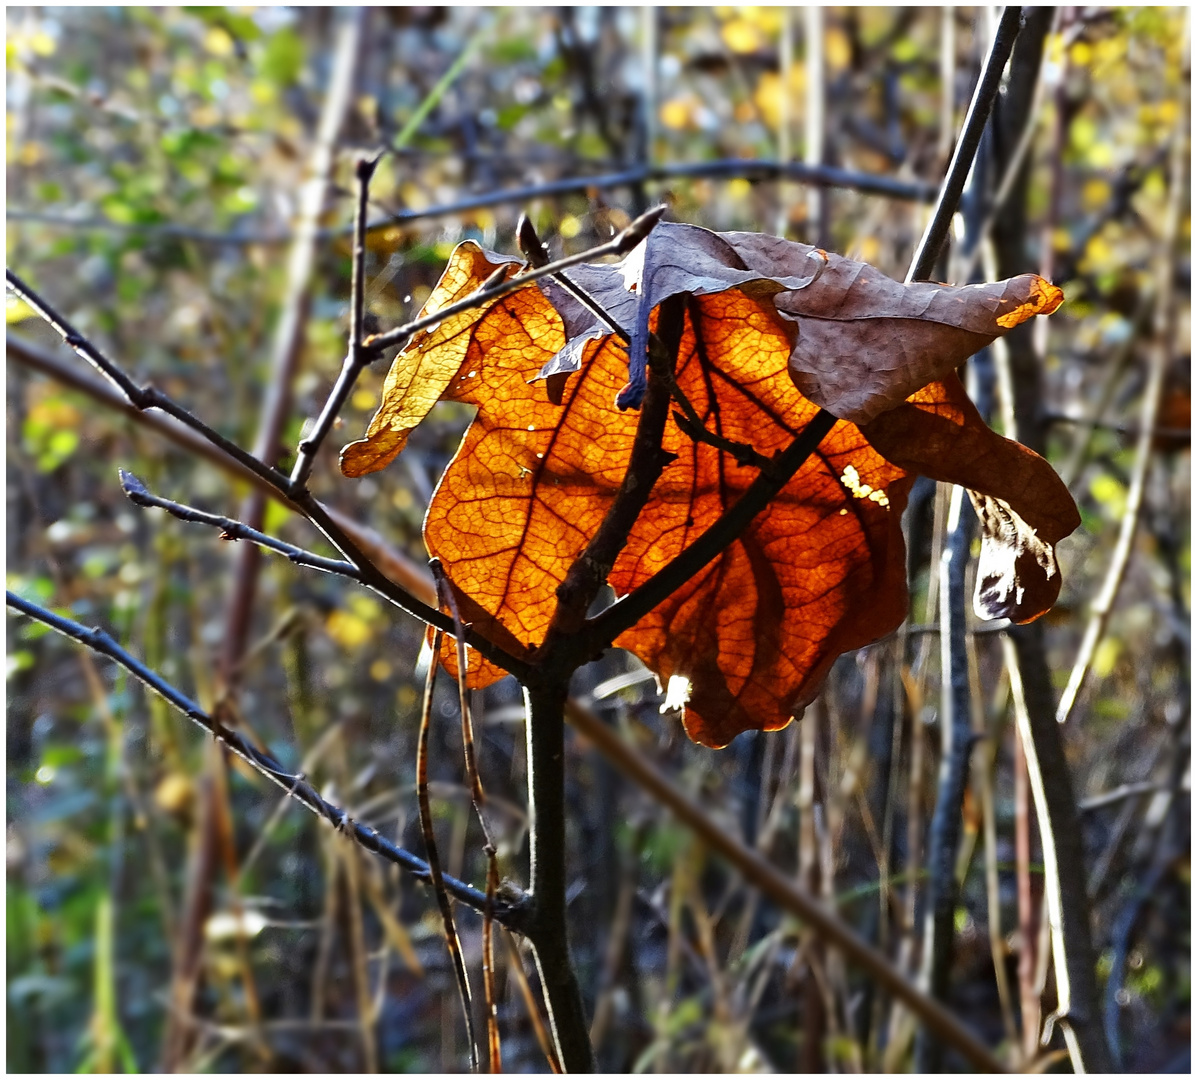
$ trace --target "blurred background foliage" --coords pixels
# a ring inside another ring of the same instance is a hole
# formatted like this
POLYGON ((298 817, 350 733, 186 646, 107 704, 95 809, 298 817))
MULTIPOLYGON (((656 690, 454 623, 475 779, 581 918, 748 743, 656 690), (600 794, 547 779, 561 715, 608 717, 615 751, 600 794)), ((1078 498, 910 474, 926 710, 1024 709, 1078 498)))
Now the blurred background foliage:
MULTIPOLYGON (((373 184, 367 306, 383 327, 415 314, 460 239, 512 252, 515 218, 526 209, 554 252, 584 250, 662 198, 676 219, 719 229, 781 230, 903 274, 928 212, 922 203, 741 175, 681 176, 434 213, 463 197, 652 165, 787 157, 937 185, 993 26, 990 9, 832 8, 812 16, 780 8, 322 9, 9 7, 7 15, 7 261, 104 349, 244 446, 254 444, 273 331, 287 304, 287 255, 342 19, 365 18, 347 120, 340 128, 283 447, 292 449, 338 373, 346 333, 353 159, 389 145, 373 184)), ((462 1069, 467 1059, 459 1008, 432 898, 218 756, 191 726, 108 664, 25 621, 8 622, 7 1064, 10 1071, 462 1069)), ((1128 506, 1169 182, 1167 148, 1188 113, 1187 21, 1181 9, 1069 9, 1048 37, 1025 197, 1025 268, 1047 265, 1069 299, 1038 340, 1049 451, 1082 507, 1083 527, 1061 547, 1065 592, 1046 622, 1049 663, 1062 690, 1128 506)), ((908 1068, 909 1023, 595 754, 573 737, 568 744, 573 940, 602 1065, 613 1070, 908 1068)), ((1089 680, 1064 734, 1090 853, 1106 1030, 1133 1071, 1187 1064, 1190 1006, 1189 750, 1190 538, 1189 217, 1174 264, 1175 325, 1135 546, 1089 680)), ((932 560, 943 504, 925 493, 911 509, 912 631, 842 659, 804 723, 714 752, 691 746, 632 661, 616 655, 582 674, 579 693, 734 832, 809 885, 910 970, 917 970, 918 831, 934 803, 939 675, 932 560)), ((226 476, 126 418, 12 361, 7 366, 8 587, 113 635, 207 708, 220 691, 214 661, 226 632, 233 544, 122 499, 118 464, 167 496, 233 515, 243 492, 226 476)), ((422 628, 348 583, 265 559, 235 709, 247 731, 359 818, 420 853, 413 784, 422 628)), ((996 635, 971 634, 986 755, 967 798, 953 1003, 992 1045, 1019 1062, 1019 1001, 1000 1001, 989 937, 1013 986, 1020 956, 1013 829, 1018 808, 1007 685, 996 635), (994 791, 996 847, 977 839, 984 784, 994 791), (986 865, 998 870, 998 908, 986 896, 986 865)), ((386 473, 348 483, 325 451, 313 477, 314 492, 420 560, 422 512, 469 416, 461 406, 440 406, 386 473)), ((523 878, 522 704, 509 681, 478 695, 482 779, 510 808, 503 872, 523 878)), ((486 870, 462 778, 455 697, 442 686, 433 737, 433 797, 447 869, 476 882, 486 870)), ((509 1070, 545 1070, 510 953, 499 950, 500 1019, 509 1070)), ((358 437, 376 404, 385 364, 365 375, 332 442, 358 437)), ((21 302, 8 298, 8 330, 72 359, 21 302)), ((308 528, 272 504, 265 529, 305 546, 320 546, 308 528)), ((479 971, 479 920, 460 913, 468 963, 479 971)), ((1041 895, 1037 850, 1024 872, 1041 895)))

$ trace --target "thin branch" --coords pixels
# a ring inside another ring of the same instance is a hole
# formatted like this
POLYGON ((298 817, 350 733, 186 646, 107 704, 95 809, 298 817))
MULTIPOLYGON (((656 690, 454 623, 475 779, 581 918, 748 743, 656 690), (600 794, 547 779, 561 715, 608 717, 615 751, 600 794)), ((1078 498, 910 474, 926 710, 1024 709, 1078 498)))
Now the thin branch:
POLYGON ((747 880, 781 907, 811 926, 818 936, 843 952, 846 958, 920 1017, 945 1043, 954 1047, 981 1072, 999 1073, 1005 1071, 998 1059, 953 1013, 918 989, 885 955, 868 944, 853 928, 795 884, 791 877, 777 869, 757 851, 744 844, 689 797, 681 792, 641 751, 632 748, 594 714, 570 700, 565 713, 571 724, 625 775, 664 806, 716 852, 731 863, 747 880))
POLYGON ((406 341, 411 335, 440 323, 445 319, 516 291, 543 277, 554 277, 570 267, 606 256, 623 256, 642 242, 669 209, 663 205, 654 208, 637 218, 611 240, 604 244, 517 275, 504 281, 497 272, 477 290, 460 301, 396 328, 367 338, 364 344, 367 349, 377 351, 406 341))
MULTIPOLYGON (((467 681, 467 656, 465 648, 465 632, 459 609, 453 591, 439 559, 433 558, 429 564, 436 584, 438 603, 449 608, 453 620, 457 662, 457 683, 462 723, 463 744, 468 784, 478 817, 486 838, 487 846, 493 850, 493 845, 482 810, 486 800, 477 767, 472 719, 469 707, 467 681)), ((439 653, 433 652, 433 663, 438 662, 439 653)))
MULTIPOLYGON (((963 255, 963 265, 955 272, 954 279, 961 283, 969 282, 983 256, 984 246, 1016 183, 1040 122, 1047 83, 1045 72, 1048 65, 1039 62, 1037 66, 1035 84, 1018 142, 1005 164, 1003 173, 984 222, 968 243, 963 255)), ((1054 13, 1049 33, 1054 33, 1059 27, 1063 9, 1058 7, 1054 13)))
POLYGON ((363 351, 365 314, 364 291, 366 240, 366 219, 369 185, 381 154, 371 159, 359 159, 354 169, 358 185, 358 199, 352 257, 351 314, 348 351, 340 374, 310 434, 299 442, 297 457, 290 479, 292 485, 298 487, 306 485, 314 463, 315 456, 344 405, 361 371, 376 354, 363 351))
MULTIPOLYGON (((487 903, 483 918, 483 978, 489 1072, 501 1073, 501 1050, 498 1026, 494 976, 494 958, 492 906, 499 884, 497 850, 484 813, 486 797, 477 765, 473 724, 467 685, 467 657, 464 632, 460 612, 450 583, 438 559, 429 561, 437 585, 438 604, 449 607, 454 622, 457 666, 457 682, 467 780, 474 808, 483 832, 485 854, 487 858, 487 903)), ((439 660, 435 651, 431 662, 434 666, 439 660)))
POLYGON ((1167 785, 1152 781, 1126 783, 1106 792, 1083 798, 1076 804, 1080 812, 1091 812, 1130 799, 1137 798, 1144 795, 1167 791, 1167 785))
MULTIPOLYGON (((344 556, 358 566, 362 583, 396 606, 428 624, 448 633, 454 633, 453 620, 392 581, 377 568, 357 540, 346 531, 329 511, 304 489, 293 494, 292 498, 302 512, 344 556)), ((532 676, 533 668, 527 661, 510 653, 473 629, 465 633, 466 642, 485 657, 522 681, 532 676)))
MULTIPOLYGON (((606 646, 722 553, 794 476, 836 422, 836 418, 821 408, 811 422, 775 460, 770 475, 760 474, 734 507, 723 514, 694 544, 637 589, 588 623, 592 652, 606 646)), ((1015 6, 1004 11, 948 173, 941 188, 938 203, 914 257, 906 281, 929 279, 958 202, 1017 32, 1021 10, 1015 6)))
POLYGON ((930 279, 946 238, 998 91, 1003 71, 1019 32, 1022 13, 1020 6, 1007 6, 1003 12, 987 56, 946 176, 939 189, 937 203, 915 253, 906 281, 911 282, 930 279))
POLYGON ((753 467, 768 475, 774 467, 774 462, 751 446, 716 434, 705 427, 692 404, 674 380, 670 388, 672 395, 683 411, 671 414, 678 428, 695 442, 709 445, 727 454, 742 466, 753 467))
POLYGON ((123 469, 118 469, 122 489, 131 502, 143 508, 160 508, 182 521, 201 524, 220 529, 222 539, 248 541, 283 555, 295 564, 346 577, 361 583, 362 578, 357 566, 350 562, 331 559, 294 546, 230 518, 208 513, 155 495, 133 474, 123 469))
POLYGON ((716 558, 747 529, 753 520, 794 476, 838 420, 825 410, 821 409, 785 450, 774 459, 770 473, 759 474, 740 499, 700 536, 693 544, 636 589, 587 623, 587 638, 590 651, 596 652, 607 646, 621 633, 635 624, 716 558))
POLYGON ((1046 1020, 1045 1036, 1050 1037, 1050 1025, 1061 1024, 1075 1072, 1111 1072, 1109 1050, 1101 1030, 1095 978, 1096 963, 1083 876, 1075 873, 1061 874, 1062 869, 1083 866, 1081 835, 1071 781, 1059 734, 1051 718, 1050 685, 1038 623, 1002 637, 1019 737, 1022 741, 1041 840, 1047 910, 1057 994, 1056 1012, 1046 1020), (1034 696, 1027 695, 1035 686, 1042 690, 1034 696), (1024 667, 1029 675, 1024 686, 1024 667))
MULTIPOLYGON (((551 275, 555 280, 601 321, 606 324, 625 346, 630 344, 631 335, 615 322, 603 306, 583 288, 562 272, 551 275)), ((530 219, 526 214, 521 214, 516 227, 517 245, 530 266, 537 269, 548 266, 551 260, 530 219)))
MULTIPOLYGON (((360 845, 426 882, 431 881, 431 872, 427 863, 391 842, 374 829, 353 821, 345 811, 324 799, 306 780, 287 771, 272 757, 258 750, 242 736, 211 716, 178 690, 127 652, 100 628, 90 628, 54 613, 7 590, 6 605, 120 664, 136 678, 226 746, 256 771, 280 788, 284 793, 346 833, 360 845)), ((475 911, 483 912, 486 902, 486 894, 446 874, 445 886, 455 898, 475 911)), ((524 913, 522 905, 500 902, 493 911, 497 922, 522 933, 524 913)))
MULTIPOLYGON (((431 723, 433 693, 443 632, 438 629, 433 633, 432 650, 425 687, 417 747, 417 789, 420 821, 434 890, 442 918, 444 936, 454 971, 467 1031, 472 1071, 478 1072, 478 1051, 471 1006, 472 996, 451 906, 445 888, 432 820, 427 777, 428 741, 431 723)), ((484 895, 484 910, 489 909, 490 903, 484 895)))
MULTIPOLYGON (((592 176, 578 176, 468 196, 421 210, 397 210, 366 226, 369 232, 441 217, 450 217, 470 211, 587 191, 632 187, 653 180, 669 180, 675 177, 770 180, 786 179, 825 188, 841 188, 903 201, 928 203, 935 202, 936 188, 931 184, 822 165, 815 168, 797 161, 773 161, 742 158, 723 158, 713 161, 683 162, 635 168, 592 176)), ((97 217, 75 218, 60 214, 14 207, 4 212, 7 221, 32 222, 58 228, 140 233, 208 244, 288 244, 294 236, 289 230, 222 232, 185 225, 119 222, 97 217)), ((316 235, 319 240, 334 240, 350 233, 350 228, 320 229, 316 235)))
POLYGON ((1172 137, 1169 198, 1155 269, 1156 302, 1149 372, 1141 408, 1136 453, 1127 500, 1113 554, 1100 591, 1092 606, 1090 618, 1066 687, 1056 711, 1057 722, 1064 723, 1068 718, 1088 675, 1099 643, 1103 636, 1130 559, 1145 491, 1148 467, 1151 457, 1153 436, 1162 396, 1165 375, 1171 356, 1174 320, 1173 287, 1173 261, 1182 216, 1186 184, 1188 155, 1185 136, 1188 130, 1188 111, 1183 106, 1179 111, 1179 120, 1172 137))
POLYGON ((684 301, 681 295, 665 299, 659 307, 658 334, 664 353, 655 355, 625 476, 604 519, 557 589, 558 604, 541 650, 548 659, 560 645, 572 649, 582 663, 592 655, 586 635, 574 636, 585 624, 586 612, 596 598, 664 468, 674 457, 661 447, 669 410, 671 375, 684 329, 684 301))
MULTIPOLYGON (((7 356, 112 410, 165 438, 191 457, 205 460, 265 494, 290 510, 302 516, 306 512, 273 483, 226 454, 220 448, 169 416, 139 410, 107 384, 91 377, 23 338, 10 332, 6 339, 7 356)), ((325 513, 392 582, 426 603, 435 603, 435 596, 424 567, 389 545, 373 530, 331 507, 324 507, 325 513)))
POLYGON ((245 468, 275 486, 287 483, 281 472, 263 464, 260 460, 223 436, 153 386, 139 387, 121 368, 107 357, 13 271, 6 269, 6 285, 59 333, 64 342, 112 383, 137 410, 158 409, 184 424, 230 456, 245 468))
POLYGON ((491 847, 488 851, 488 867, 486 901, 483 918, 482 939, 482 953, 484 996, 487 1031, 488 1064, 490 1074, 502 1073, 501 1047, 497 1011, 497 999, 495 979, 493 906, 499 885, 499 873, 496 853, 491 847))
MULTIPOLYGON (((1054 412, 1045 412, 1042 417, 1043 422, 1049 424, 1068 424, 1085 428, 1108 431, 1123 435, 1138 437, 1143 434, 1143 430, 1139 424, 1124 424, 1109 422, 1089 417, 1074 416, 1070 414, 1054 412)), ((1155 426, 1146 431, 1154 439, 1163 439, 1190 442, 1192 433, 1192 428, 1166 427, 1155 426)), ((1132 335, 1131 342, 1135 340, 1132 335)))
MULTIPOLYGON (((343 521, 321 504, 304 488, 296 488, 285 475, 221 436, 189 412, 152 388, 139 389, 119 366, 106 357, 11 271, 7 271, 8 286, 59 332, 65 341, 112 382, 135 409, 159 408, 184 424, 266 485, 280 493, 286 502, 311 521, 343 555, 358 566, 362 582, 392 603, 428 624, 452 633, 452 621, 437 609, 417 598, 404 586, 394 582, 373 565, 358 541, 343 525, 343 521)), ((470 631, 466 641, 485 657, 519 678, 525 678, 531 669, 527 663, 476 633, 470 631)), ((81 380, 77 385, 89 392, 84 384, 81 380)))
POLYGON ((508 948, 510 967, 516 974, 516 980, 538 1043, 553 1074, 558 1074, 562 1072, 557 1060, 556 1054, 524 968, 517 941, 510 931, 505 931, 504 935, 508 948))
MULTIPOLYGON (((682 410, 682 414, 674 413, 674 418, 679 428, 693 440, 711 445, 727 453, 741 465, 753 466, 765 472, 772 467, 772 462, 750 446, 710 432, 706 427, 670 370, 667 374, 672 396, 682 410)), ((552 275, 558 283, 611 330, 614 335, 628 347, 631 342, 631 335, 615 321, 602 305, 586 290, 563 273, 552 275)), ((530 265, 536 268, 548 265, 550 258, 527 215, 521 215, 517 227, 517 243, 530 265)), ((654 333, 650 338, 650 349, 663 350, 654 333)))

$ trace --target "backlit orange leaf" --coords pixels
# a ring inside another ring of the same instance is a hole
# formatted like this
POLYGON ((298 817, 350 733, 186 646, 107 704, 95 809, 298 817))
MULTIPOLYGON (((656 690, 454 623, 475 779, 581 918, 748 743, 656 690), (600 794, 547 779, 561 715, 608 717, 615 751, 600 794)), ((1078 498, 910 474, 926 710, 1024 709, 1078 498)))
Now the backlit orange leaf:
MULTIPOLYGON (((737 501, 758 473, 729 452, 727 441, 749 445, 766 459, 786 447, 823 405, 841 419, 773 502, 723 554, 617 639, 663 679, 683 675, 691 685, 685 727, 696 741, 721 747, 743 730, 781 728, 814 694, 835 657, 896 629, 906 613, 905 554, 899 520, 916 473, 961 483, 974 491, 984 536, 976 606, 985 617, 1035 618, 1051 605, 1060 587, 1053 546, 1080 522, 1067 491, 1046 461, 986 428, 951 371, 1005 328, 1000 321, 1055 309, 1060 291, 1032 275, 983 287, 902 286, 861 263, 774 238, 662 225, 624 263, 568 271, 632 337, 631 348, 557 284, 545 279, 440 325, 396 357, 379 411, 363 440, 346 448, 341 465, 349 476, 372 471, 390 461, 434 397, 475 404, 479 412, 436 490, 424 526, 428 550, 441 561, 463 605, 463 618, 511 652, 530 656, 543 639, 556 607, 555 590, 605 516, 628 467, 638 414, 616 406, 636 403, 638 371, 657 307, 664 298, 687 293, 675 382, 719 446, 697 441, 670 419, 662 445, 677 457, 665 468, 608 579, 618 595, 632 591, 679 554, 737 501), (551 396, 537 376, 554 376, 557 394, 551 396)), ((427 312, 474 289, 506 261, 467 242, 457 248, 427 312)), ((471 660, 471 681, 480 686, 500 672, 471 660)))

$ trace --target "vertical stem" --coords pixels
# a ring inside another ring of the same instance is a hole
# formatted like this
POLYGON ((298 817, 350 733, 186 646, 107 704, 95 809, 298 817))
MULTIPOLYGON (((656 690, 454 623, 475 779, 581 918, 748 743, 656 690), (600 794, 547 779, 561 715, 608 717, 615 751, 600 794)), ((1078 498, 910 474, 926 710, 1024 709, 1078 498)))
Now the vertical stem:
POLYGON ((1111 1072, 1112 1063, 1100 1022, 1100 1011, 1095 977, 1096 963, 1083 870, 1085 863, 1082 831, 1063 745, 1053 713, 1053 693, 1042 641, 1042 626, 1038 623, 1012 629, 1002 637, 1019 734, 1022 739, 1040 832, 1058 1003, 1054 1018, 1062 1025, 1075 1071, 1111 1072))
MULTIPOLYGON (((961 831, 961 812, 971 741, 971 707, 964 633, 964 574, 969 550, 972 515, 962 514, 963 488, 953 486, 948 518, 948 538, 940 562, 940 630, 943 682, 943 694, 940 712, 941 746, 939 790, 928 839, 928 885, 923 967, 929 993, 937 1000, 947 1000, 953 947, 954 919, 959 890, 954 870, 961 831)), ((942 1068, 943 1045, 924 1028, 917 1039, 915 1069, 920 1072, 936 1072, 942 1068)))
POLYGON ((937 204, 917 249, 907 276, 906 282, 928 280, 937 261, 970 170, 1000 85, 1002 74, 1020 29, 1021 7, 1009 6, 1004 10, 987 56, 947 174, 941 187, 937 204))
POLYGON ((528 776, 531 868, 530 913, 527 930, 540 975, 558 1058, 565 1072, 594 1072, 596 1067, 577 979, 570 959, 566 918, 565 813, 564 786, 564 710, 569 688, 564 680, 526 688, 528 776))

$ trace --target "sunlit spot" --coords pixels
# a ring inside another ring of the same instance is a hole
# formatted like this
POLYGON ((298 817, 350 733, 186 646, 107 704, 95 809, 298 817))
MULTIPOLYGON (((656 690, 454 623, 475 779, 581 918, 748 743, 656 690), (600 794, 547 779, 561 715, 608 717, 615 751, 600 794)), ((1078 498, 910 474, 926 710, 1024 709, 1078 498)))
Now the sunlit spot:
POLYGON ((889 500, 887 495, 883 489, 875 489, 867 483, 862 483, 858 471, 849 463, 845 468, 840 478, 841 482, 855 497, 875 502, 884 508, 889 509, 889 500))
POLYGON ((690 699, 692 686, 689 679, 684 676, 675 674, 670 676, 666 691, 665 699, 660 708, 661 714, 684 708, 690 699))

